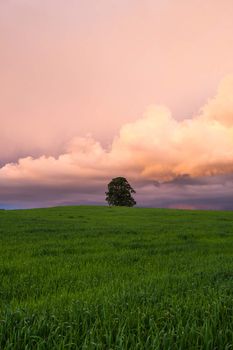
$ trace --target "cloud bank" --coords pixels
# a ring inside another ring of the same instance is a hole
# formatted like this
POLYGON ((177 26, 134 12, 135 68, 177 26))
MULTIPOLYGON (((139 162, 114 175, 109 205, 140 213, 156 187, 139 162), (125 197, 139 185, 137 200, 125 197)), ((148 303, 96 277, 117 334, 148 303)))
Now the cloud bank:
POLYGON ((176 192, 178 187, 183 186, 188 194, 188 198, 196 203, 195 207, 201 207, 201 193, 206 193, 206 199, 213 192, 221 198, 227 198, 232 184, 231 175, 233 171, 233 76, 229 76, 222 81, 214 98, 210 99, 200 111, 197 116, 179 121, 173 118, 168 108, 156 105, 148 107, 143 117, 134 122, 123 125, 119 134, 114 139, 108 150, 90 136, 84 138, 78 137, 71 140, 64 152, 57 157, 43 155, 37 158, 29 157, 21 158, 15 163, 8 163, 0 168, 0 203, 32 203, 36 205, 42 203, 56 204, 63 201, 74 202, 88 202, 88 198, 97 203, 101 202, 100 193, 104 199, 104 190, 108 181, 115 176, 125 176, 133 183, 142 202, 157 206, 153 200, 153 196, 158 199, 166 197, 165 205, 169 207, 169 199, 174 205, 181 193, 176 192))

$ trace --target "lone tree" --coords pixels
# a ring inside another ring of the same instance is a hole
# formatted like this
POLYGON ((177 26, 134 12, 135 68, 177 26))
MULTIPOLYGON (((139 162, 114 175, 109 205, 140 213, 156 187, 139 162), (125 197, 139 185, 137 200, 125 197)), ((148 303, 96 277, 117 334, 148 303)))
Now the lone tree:
POLYGON ((106 201, 107 201, 109 205, 118 206, 126 206, 130 207, 135 206, 136 202, 132 196, 131 193, 136 193, 135 191, 124 177, 118 177, 113 179, 112 179, 110 183, 108 185, 108 192, 106 192, 106 201))

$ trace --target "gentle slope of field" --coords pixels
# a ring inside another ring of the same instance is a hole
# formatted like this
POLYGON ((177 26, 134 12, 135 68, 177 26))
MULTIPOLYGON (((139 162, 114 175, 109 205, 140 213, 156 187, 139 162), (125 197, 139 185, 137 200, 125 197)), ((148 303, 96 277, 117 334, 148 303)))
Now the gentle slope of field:
POLYGON ((233 349, 233 212, 208 212, 128 208, 88 207, 60 207, 56 208, 16 211, 0 211, 0 349, 139 349, 207 349, 233 349))

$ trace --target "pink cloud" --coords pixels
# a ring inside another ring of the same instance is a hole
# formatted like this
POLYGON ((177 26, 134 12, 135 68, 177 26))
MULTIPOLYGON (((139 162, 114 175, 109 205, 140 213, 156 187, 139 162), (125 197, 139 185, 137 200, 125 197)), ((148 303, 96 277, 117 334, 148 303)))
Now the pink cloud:
POLYGON ((199 177, 225 175, 233 173, 233 77, 227 77, 221 84, 215 97, 207 103, 196 117, 179 121, 173 118, 170 111, 166 107, 156 106, 149 106, 143 117, 133 122, 123 125, 119 134, 114 139, 110 148, 105 148, 90 136, 84 138, 76 137, 69 142, 65 151, 57 157, 43 155, 37 158, 29 157, 21 158, 15 163, 9 163, 0 168, 0 189, 7 197, 7 188, 12 193, 38 187, 54 189, 62 188, 64 193, 73 189, 82 192, 82 188, 89 188, 90 192, 103 188, 111 177, 122 175, 127 177, 136 184, 150 184, 154 181, 166 182, 188 173, 191 178, 199 177))
POLYGON ((106 0, 48 1, 32 0, 0 1, 0 124, 0 164, 30 155, 37 157, 41 154, 58 156, 66 142, 77 135, 82 136, 91 131, 96 138, 106 146, 124 123, 136 121, 146 106, 158 101, 171 107, 174 117, 181 120, 188 115, 192 115, 196 108, 203 103, 204 98, 212 94, 219 79, 232 70, 233 47, 232 43, 233 23, 232 18, 233 4, 232 0, 175 0, 171 1, 159 0, 124 0, 114 1, 106 0))

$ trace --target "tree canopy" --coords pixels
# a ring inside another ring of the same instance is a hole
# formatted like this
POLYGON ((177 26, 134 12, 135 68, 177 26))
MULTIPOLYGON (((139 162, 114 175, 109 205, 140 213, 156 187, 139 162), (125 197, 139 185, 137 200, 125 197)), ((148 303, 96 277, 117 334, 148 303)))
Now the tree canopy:
POLYGON ((130 185, 126 179, 127 178, 121 177, 117 177, 112 179, 110 183, 108 185, 108 190, 106 193, 106 201, 107 201, 109 205, 116 206, 126 206, 131 207, 137 204, 136 203, 136 202, 132 196, 132 193, 136 193, 135 191, 130 185))

